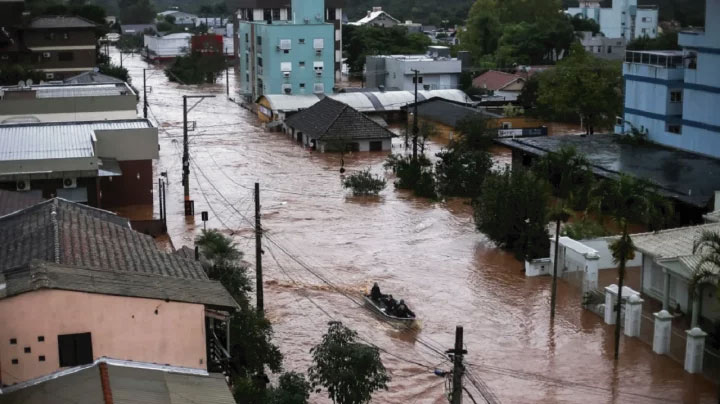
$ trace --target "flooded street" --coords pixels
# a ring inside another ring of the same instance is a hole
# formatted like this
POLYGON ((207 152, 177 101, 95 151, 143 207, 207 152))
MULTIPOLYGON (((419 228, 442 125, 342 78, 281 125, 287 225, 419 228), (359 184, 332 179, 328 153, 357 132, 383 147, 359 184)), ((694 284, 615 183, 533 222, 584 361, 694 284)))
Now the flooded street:
MULTIPOLYGON (((252 223, 254 213, 253 184, 260 181, 263 225, 266 231, 264 266, 266 311, 274 326, 275 340, 283 352, 287 369, 306 372, 310 362, 310 348, 320 341, 330 317, 341 321, 384 350, 382 358, 393 378, 389 390, 375 393, 373 403, 447 403, 444 379, 433 374, 431 368, 452 369, 440 353, 453 346, 455 325, 464 325, 468 368, 478 387, 465 383, 477 402, 483 402, 479 390, 488 389, 502 403, 645 403, 660 402, 715 403, 715 386, 701 377, 687 374, 679 363, 652 353, 651 347, 634 338, 623 338, 619 364, 612 361, 613 327, 604 325, 600 317, 580 308, 580 294, 563 281, 559 282, 559 307, 554 326, 549 321, 550 277, 524 278, 521 262, 492 246, 474 227, 471 207, 463 200, 431 202, 394 189, 391 180, 378 198, 354 198, 340 186, 340 156, 307 151, 282 133, 264 131, 253 114, 225 98, 224 74, 218 84, 199 87, 169 83, 161 70, 142 61, 138 56, 124 56, 123 64, 131 71, 132 83, 142 96, 142 68, 148 68, 150 119, 160 127, 160 156, 155 173, 167 172, 169 182, 168 203, 168 230, 175 246, 190 245, 203 226, 199 212, 209 210, 208 228, 219 228, 235 239, 248 262, 255 263, 252 223), (398 332, 355 303, 375 280, 385 292, 405 299, 423 322, 419 332, 398 332), (191 198, 195 201, 196 219, 184 218, 181 177, 182 95, 213 94, 217 97, 203 100, 188 115, 197 124, 190 134, 191 174, 191 198)), ((383 170, 384 153, 356 153, 344 159, 348 171, 370 168, 373 172, 391 176, 383 170)), ((498 152, 499 163, 510 163, 509 152, 498 152)), ((312 402, 329 402, 323 392, 312 396, 312 402)), ((394 139, 395 151, 401 151, 402 139, 394 139)), ((438 150, 440 145, 430 144, 430 154, 438 150)))

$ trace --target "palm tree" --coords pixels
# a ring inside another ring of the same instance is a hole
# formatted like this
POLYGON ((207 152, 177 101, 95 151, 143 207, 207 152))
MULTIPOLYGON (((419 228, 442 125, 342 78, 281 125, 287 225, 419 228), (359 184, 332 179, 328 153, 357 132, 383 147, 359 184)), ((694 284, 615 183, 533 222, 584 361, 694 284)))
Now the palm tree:
POLYGON ((568 205, 585 202, 593 177, 588 160, 572 146, 566 146, 555 152, 548 153, 537 163, 536 170, 541 178, 546 177, 550 184, 554 195, 558 200, 550 214, 550 219, 556 223, 552 286, 551 293, 551 320, 554 319, 557 293, 557 273, 560 229, 561 223, 566 222, 573 215, 568 205))
MULTIPOLYGON (((700 254, 700 259, 693 270, 693 274, 689 286, 693 296, 693 301, 699 297, 701 288, 703 284, 716 284, 718 279, 720 268, 720 233, 706 230, 701 233, 701 237, 694 241, 693 250, 693 254, 700 254)), ((698 314, 695 303, 693 307, 691 328, 697 325, 698 314)))
POLYGON ((592 191, 592 197, 594 208, 601 214, 609 215, 621 230, 621 236, 609 244, 614 263, 618 265, 618 293, 616 310, 615 347, 614 357, 616 361, 619 355, 622 291, 626 266, 626 262, 633 259, 635 255, 635 248, 631 237, 628 231, 628 225, 632 223, 640 223, 648 225, 652 230, 664 226, 666 220, 671 216, 672 206, 669 202, 654 192, 654 186, 647 181, 622 174, 615 180, 603 180, 592 191))

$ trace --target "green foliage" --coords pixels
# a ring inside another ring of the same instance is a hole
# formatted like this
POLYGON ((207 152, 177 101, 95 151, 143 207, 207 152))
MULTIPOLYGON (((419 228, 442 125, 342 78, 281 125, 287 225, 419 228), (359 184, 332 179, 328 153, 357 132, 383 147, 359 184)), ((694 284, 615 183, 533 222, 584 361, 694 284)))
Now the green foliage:
POLYGON ((366 168, 366 170, 355 172, 343 180, 343 187, 346 188, 352 189, 354 195, 359 196, 376 195, 386 187, 386 180, 378 176, 371 174, 370 170, 366 168))
POLYGON ((418 156, 417 160, 413 160, 411 155, 404 156, 397 154, 393 154, 388 157, 384 166, 393 170, 397 176, 395 183, 396 188, 413 190, 416 196, 435 199, 437 196, 436 186, 432 162, 425 156, 421 154, 418 156))
POLYGON ((122 80, 129 83, 131 79, 128 72, 127 68, 115 65, 111 63, 104 63, 99 65, 98 66, 99 72, 103 74, 117 78, 122 80))
POLYGON ((27 66, 16 64, 10 65, 0 65, 0 85, 9 85, 7 86, 17 85, 20 80, 25 81, 29 79, 32 79, 34 83, 38 83, 42 80, 44 80, 44 76, 41 72, 33 70, 27 66))
POLYGON ((301 373, 291 372, 287 372, 280 376, 278 387, 271 388, 268 394, 268 398, 267 402, 270 404, 306 404, 308 399, 311 388, 310 383, 306 381, 305 376, 301 373))
POLYGON ((486 175, 488 174, 492 166, 492 160, 490 154, 484 151, 472 150, 449 149, 436 153, 439 159, 436 163, 436 180, 439 193, 443 195, 475 198, 480 196, 482 185, 486 175))
POLYGON ((610 127, 613 123, 616 116, 620 114, 622 106, 621 88, 622 84, 621 65, 619 61, 606 61, 598 59, 585 51, 579 44, 574 44, 571 50, 570 56, 559 62, 556 68, 539 73, 539 82, 537 102, 542 118, 550 120, 582 120, 587 134, 592 134, 596 128, 610 127))
POLYGON ((718 272, 720 269, 720 233, 708 230, 704 230, 698 239, 694 241, 693 248, 693 253, 701 256, 696 268, 693 268, 693 273, 689 287, 695 297, 700 293, 702 284, 718 284, 718 272))
POLYGON ((161 21, 156 24, 156 28, 158 32, 169 32, 173 30, 175 26, 173 24, 166 21, 161 21))
POLYGON ((673 215, 673 205, 666 199, 658 194, 655 186, 646 180, 638 179, 622 173, 616 180, 602 180, 595 184, 591 191, 590 197, 592 209, 599 214, 610 216, 620 228, 624 228, 631 223, 638 223, 646 225, 655 231, 669 225, 673 215))
POLYGON ((189 55, 177 57, 173 63, 164 71, 169 81, 178 82, 182 84, 192 84, 215 83, 217 79, 226 67, 226 62, 223 54, 201 54, 198 52, 194 52, 189 55))
POLYGON ((351 71, 357 73, 362 72, 365 64, 366 55, 399 54, 412 54, 425 53, 431 42, 426 35, 418 33, 408 33, 406 29, 402 27, 383 28, 381 27, 344 25, 343 30, 343 52, 351 71))
POLYGON ((119 8, 119 19, 122 24, 145 24, 152 23, 155 19, 157 13, 150 0, 118 0, 119 8))
POLYGON ((608 233, 602 225, 596 221, 584 217, 581 221, 569 223, 562 229, 562 235, 577 240, 591 239, 608 235, 608 233))
POLYGON ((569 17, 574 31, 579 32, 586 32, 588 31, 596 34, 600 32, 600 26, 596 21, 591 18, 585 18, 582 14, 578 14, 572 17, 569 17))
POLYGON ((271 342, 273 334, 272 326, 269 320, 257 313, 254 307, 246 305, 233 315, 230 321, 231 359, 231 366, 235 373, 243 377, 250 377, 264 373, 264 368, 268 367, 272 372, 276 373, 282 370, 282 354, 277 346, 271 342))
POLYGON ((404 0, 355 0, 351 2, 346 2, 343 11, 346 12, 351 21, 355 21, 365 16, 367 11, 374 6, 382 6, 384 11, 401 21, 411 20, 417 22, 439 26, 451 27, 456 24, 463 24, 467 16, 468 10, 473 0, 445 0, 441 4, 434 0, 415 0, 411 2, 404 0))
POLYGON ((538 177, 547 179, 551 187, 552 194, 559 199, 562 206, 568 205, 578 210, 585 210, 588 206, 590 192, 594 182, 594 176, 591 170, 590 163, 584 155, 577 152, 573 146, 565 146, 555 152, 550 152, 538 160, 533 168, 538 177))
POLYGON ((474 216, 477 229, 500 247, 512 252, 515 257, 521 260, 529 260, 546 256, 549 249, 549 236, 547 231, 549 195, 547 184, 530 171, 522 169, 514 170, 507 168, 503 171, 498 173, 492 173, 485 178, 480 197, 474 204, 474 216))
POLYGON ((575 38, 573 27, 568 18, 554 18, 550 20, 532 23, 524 22, 505 25, 498 43, 498 48, 496 52, 496 60, 498 65, 502 67, 508 67, 518 64, 526 65, 539 64, 549 64, 554 62, 559 55, 568 51, 575 38))
POLYGON ((371 401, 372 393, 380 389, 387 389, 387 385, 390 379, 380 357, 379 351, 376 347, 357 342, 357 333, 338 322, 329 322, 329 327, 321 343, 312 348, 313 363, 309 370, 309 377, 313 387, 322 386, 327 390, 329 398, 338 404, 362 404, 371 401))
POLYGON ((628 43, 626 49, 629 50, 643 50, 647 51, 652 50, 678 50, 682 49, 678 43, 678 36, 677 32, 665 32, 652 39, 646 36, 639 37, 628 43))
POLYGON ((459 134, 459 138, 451 146, 454 148, 460 148, 466 150, 488 150, 494 144, 493 140, 497 133, 489 128, 487 119, 483 115, 478 113, 465 117, 456 124, 456 130, 459 134))

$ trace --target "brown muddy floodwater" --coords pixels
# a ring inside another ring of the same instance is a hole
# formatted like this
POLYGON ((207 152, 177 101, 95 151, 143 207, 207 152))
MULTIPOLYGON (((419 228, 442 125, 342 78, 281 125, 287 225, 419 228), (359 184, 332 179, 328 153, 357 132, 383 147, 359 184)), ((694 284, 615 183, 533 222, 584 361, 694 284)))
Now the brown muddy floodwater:
MULTIPOLYGON (((253 217, 253 182, 261 182, 263 225, 275 245, 266 241, 264 260, 266 309, 288 369, 305 372, 310 363, 309 349, 320 340, 330 317, 340 320, 388 352, 381 356, 393 379, 388 390, 375 394, 373 403, 446 403, 445 383, 427 368, 451 369, 438 353, 453 346, 455 325, 464 325, 468 367, 502 403, 591 403, 714 402, 715 386, 700 376, 687 375, 680 364, 652 353, 651 347, 635 339, 623 338, 619 364, 612 361, 612 327, 604 325, 599 317, 580 308, 580 295, 564 281, 559 282, 559 311, 553 327, 549 320, 550 278, 525 278, 520 263, 488 242, 474 227, 470 206, 462 200, 431 202, 388 187, 376 198, 354 198, 341 188, 339 156, 308 151, 280 133, 265 132, 252 114, 225 98, 225 85, 183 86, 168 82, 161 70, 132 55, 123 59, 141 93, 143 67, 148 69, 150 117, 160 128, 161 157, 155 171, 169 173, 168 224, 174 246, 190 245, 202 227, 198 212, 210 211, 209 227, 222 229, 233 237, 249 262, 254 262, 253 232, 247 220, 253 217), (357 299, 375 281, 379 282, 383 291, 405 299, 423 322, 420 331, 399 333, 345 296, 357 299), (191 194, 196 204, 196 220, 183 217, 181 176, 182 94, 217 94, 215 99, 206 99, 190 112, 189 119, 198 125, 191 134, 191 194), (302 267, 298 261, 340 288, 335 290, 302 267)), ((384 175, 382 153, 357 153, 345 159, 349 171, 367 168, 384 175)), ((510 163, 509 154, 498 151, 499 162, 510 163)), ((312 402, 329 403, 324 395, 314 394, 312 402)), ((466 381, 475 399, 482 403, 481 394, 466 381)), ((430 153, 438 150, 440 145, 430 144, 430 153)), ((401 151, 401 140, 395 140, 396 151, 401 151)))

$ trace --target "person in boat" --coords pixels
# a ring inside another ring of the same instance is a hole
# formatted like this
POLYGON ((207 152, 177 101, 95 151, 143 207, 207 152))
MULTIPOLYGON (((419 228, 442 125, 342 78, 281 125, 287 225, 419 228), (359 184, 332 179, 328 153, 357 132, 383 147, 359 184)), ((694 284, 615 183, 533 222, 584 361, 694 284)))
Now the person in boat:
POLYGON ((379 302, 383 296, 382 295, 379 286, 377 282, 375 282, 371 290, 370 296, 373 301, 379 302))
POLYGON ((394 311, 394 315, 397 317, 406 318, 411 318, 415 316, 413 312, 408 308, 403 299, 402 298, 394 311))
POLYGON ((383 296, 384 300, 383 302, 386 308, 386 313, 388 314, 392 314, 395 310, 397 306, 397 302, 393 297, 392 295, 385 295, 386 296, 383 296))

